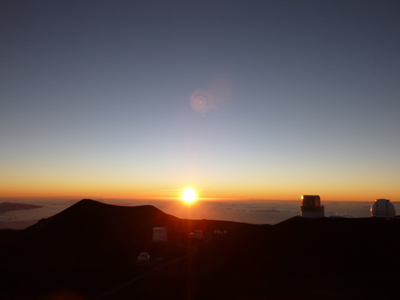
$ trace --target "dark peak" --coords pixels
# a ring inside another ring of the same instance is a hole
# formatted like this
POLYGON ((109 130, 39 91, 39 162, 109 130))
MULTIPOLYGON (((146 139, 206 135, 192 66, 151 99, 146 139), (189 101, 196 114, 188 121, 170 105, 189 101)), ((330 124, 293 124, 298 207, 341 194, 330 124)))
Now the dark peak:
POLYGON ((70 207, 69 208, 89 209, 93 209, 103 207, 101 208, 126 207, 133 208, 133 207, 137 208, 141 208, 149 210, 159 211, 160 213, 160 210, 155 207, 151 205, 133 206, 122 206, 118 205, 108 204, 98 201, 90 199, 82 199, 70 207))
POLYGON ((151 205, 135 206, 122 206, 104 203, 90 199, 82 199, 65 210, 60 213, 67 212, 88 212, 92 214, 117 213, 125 212, 129 211, 130 213, 134 212, 139 214, 144 213, 151 215, 154 214, 163 214, 163 212, 157 208, 151 205))
POLYGON ((96 207, 104 205, 108 205, 107 204, 97 201, 90 199, 82 199, 71 206, 70 208, 75 207, 92 207, 96 207))
POLYGON ((101 202, 89 199, 84 199, 77 202, 71 206, 57 214, 50 218, 52 218, 59 217, 63 215, 67 215, 76 213, 81 212, 89 212, 104 211, 107 206, 109 206, 108 204, 102 203, 101 202))
POLYGON ((39 231, 50 231, 56 234, 63 232, 70 232, 72 235, 77 233, 81 235, 83 231, 96 233, 102 231, 118 231, 117 227, 136 228, 153 225, 154 222, 157 221, 157 225, 165 223, 165 219, 176 218, 166 214, 152 205, 136 206, 120 206, 108 204, 89 199, 83 199, 57 214, 49 218, 40 221, 34 225, 29 227, 24 231, 28 234, 39 231))
POLYGON ((78 203, 101 203, 101 202, 90 199, 83 199, 77 202, 78 203))

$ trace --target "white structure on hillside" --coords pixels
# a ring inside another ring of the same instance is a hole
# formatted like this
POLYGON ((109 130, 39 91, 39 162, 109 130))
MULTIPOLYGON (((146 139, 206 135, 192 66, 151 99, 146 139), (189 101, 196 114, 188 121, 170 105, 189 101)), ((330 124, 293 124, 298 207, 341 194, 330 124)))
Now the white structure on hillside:
POLYGON ((324 206, 321 206, 320 196, 316 195, 304 195, 301 197, 302 201, 302 205, 300 208, 301 217, 310 218, 319 218, 324 217, 324 206))
POLYGON ((189 235, 191 238, 198 239, 204 239, 204 234, 202 230, 195 230, 189 235))
POLYGON ((373 217, 391 217, 395 216, 396 212, 394 205, 389 201, 391 200, 383 199, 376 199, 374 203, 372 204, 370 209, 372 218, 373 217))
POLYGON ((154 227, 153 230, 153 242, 167 242, 167 229, 164 227, 154 227))

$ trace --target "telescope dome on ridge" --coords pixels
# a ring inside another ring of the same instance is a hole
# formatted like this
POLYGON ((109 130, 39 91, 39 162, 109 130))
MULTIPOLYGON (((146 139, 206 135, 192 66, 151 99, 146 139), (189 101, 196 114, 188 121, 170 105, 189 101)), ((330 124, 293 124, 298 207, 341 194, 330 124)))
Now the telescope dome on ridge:
POLYGON ((387 199, 376 199, 374 203, 372 204, 370 209, 372 218, 373 217, 391 217, 395 216, 396 212, 396 211, 393 204, 387 199))
POLYGON ((318 195, 304 195, 302 196, 301 197, 302 201, 302 205, 300 208, 301 217, 310 218, 319 218, 324 217, 324 207, 321 203, 320 196, 318 195))

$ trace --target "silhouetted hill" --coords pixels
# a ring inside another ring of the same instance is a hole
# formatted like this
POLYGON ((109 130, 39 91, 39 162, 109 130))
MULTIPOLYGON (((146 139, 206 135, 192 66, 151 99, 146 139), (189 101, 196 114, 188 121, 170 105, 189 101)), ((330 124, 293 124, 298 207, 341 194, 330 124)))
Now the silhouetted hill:
POLYGON ((152 206, 125 207, 109 205, 91 200, 82 200, 62 212, 21 231, 5 231, 0 235, 1 299, 48 299, 69 295, 71 299, 338 299, 391 299, 397 290, 400 243, 400 223, 373 218, 355 219, 333 218, 309 219, 295 217, 273 226, 210 220, 183 220, 167 214, 152 206), (152 240, 152 227, 168 227, 168 243, 154 243, 152 240), (147 265, 137 265, 137 256, 143 251, 148 252, 153 260, 147 265), (190 240, 188 234, 195 229, 202 229, 207 237, 203 240, 190 240), (227 234, 215 234, 216 229, 227 234))

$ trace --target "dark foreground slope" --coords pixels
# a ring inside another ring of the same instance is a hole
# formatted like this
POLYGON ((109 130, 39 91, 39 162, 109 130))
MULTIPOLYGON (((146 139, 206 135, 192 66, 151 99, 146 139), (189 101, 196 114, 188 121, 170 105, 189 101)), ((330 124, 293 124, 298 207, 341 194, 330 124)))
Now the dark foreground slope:
POLYGON ((391 299, 397 292, 397 283, 399 278, 400 223, 378 219, 304 219, 296 217, 276 225, 254 225, 223 221, 199 220, 184 220, 166 214, 152 206, 128 207, 111 206, 90 200, 83 200, 64 211, 21 231, 0 232, 0 299, 338 299, 391 299), (152 243, 152 227, 168 227, 168 243, 152 243), (195 229, 202 229, 206 234, 206 238, 200 241, 188 239, 188 234, 195 229), (147 251, 153 259, 146 265, 137 265, 138 253, 147 251), (226 235, 214 234, 215 230, 226 231, 226 235))

